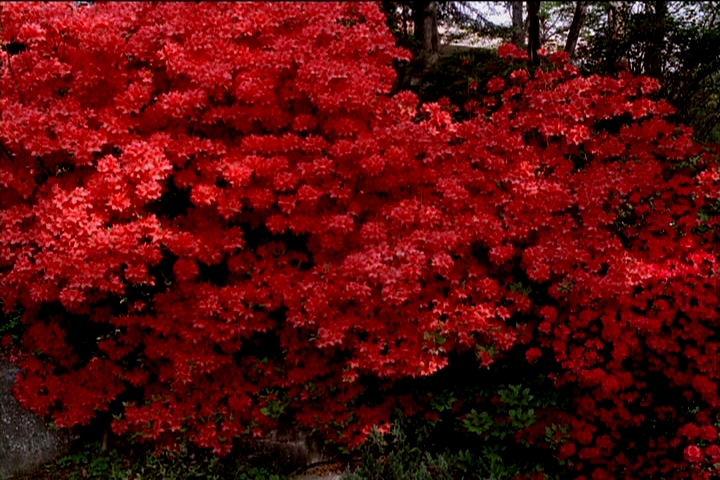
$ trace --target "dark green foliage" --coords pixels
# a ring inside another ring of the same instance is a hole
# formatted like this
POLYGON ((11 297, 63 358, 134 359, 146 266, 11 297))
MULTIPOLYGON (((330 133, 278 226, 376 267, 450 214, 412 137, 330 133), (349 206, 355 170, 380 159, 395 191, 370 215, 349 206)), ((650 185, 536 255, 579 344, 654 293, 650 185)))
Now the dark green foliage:
POLYGON ((21 308, 17 308, 13 311, 5 314, 2 310, 3 304, 2 299, 0 299, 0 342, 4 338, 9 338, 12 344, 17 344, 20 340, 23 330, 22 317, 23 311, 21 308))
POLYGON ((99 444, 94 442, 70 454, 34 473, 22 478, 26 480, 60 478, 67 480, 214 480, 280 480, 286 478, 267 469, 249 465, 242 461, 220 460, 210 455, 182 447, 179 452, 154 455, 148 452, 136 452, 114 449, 103 452, 99 444))
POLYGON ((429 414, 408 416, 401 412, 397 413, 390 434, 384 437, 376 434, 362 449, 361 464, 344 478, 351 480, 370 479, 396 480, 443 479, 512 479, 519 474, 543 471, 547 478, 563 478, 566 468, 553 457, 553 451, 562 444, 545 442, 546 428, 563 429, 567 426, 543 424, 543 409, 564 409, 569 401, 569 392, 555 388, 547 376, 553 364, 542 360, 532 366, 528 365, 522 348, 517 348, 493 364, 490 369, 479 368, 473 354, 453 357, 449 366, 431 377, 406 382, 393 388, 393 394, 412 394, 429 414), (534 427, 536 439, 530 440, 527 427, 534 427))
POLYGON ((677 25, 670 32, 668 44, 672 49, 669 53, 674 63, 673 70, 666 73, 663 83, 663 94, 678 109, 677 114, 678 120, 690 124, 696 131, 697 138, 713 142, 720 142, 720 28, 704 29, 697 27, 685 27, 677 25))
POLYGON ((416 445, 410 442, 400 423, 396 423, 387 437, 376 432, 372 433, 370 439, 362 448, 361 464, 353 471, 349 471, 342 477, 345 480, 453 480, 452 468, 443 454, 434 455, 427 451, 423 451, 416 445))
POLYGON ((505 76, 509 71, 508 63, 500 59, 495 49, 457 47, 453 49, 446 49, 443 55, 423 75, 417 86, 408 86, 418 95, 422 102, 435 102, 446 96, 450 101, 450 103, 462 109, 466 102, 473 97, 477 98, 478 93, 484 93, 487 82, 496 75, 505 76))

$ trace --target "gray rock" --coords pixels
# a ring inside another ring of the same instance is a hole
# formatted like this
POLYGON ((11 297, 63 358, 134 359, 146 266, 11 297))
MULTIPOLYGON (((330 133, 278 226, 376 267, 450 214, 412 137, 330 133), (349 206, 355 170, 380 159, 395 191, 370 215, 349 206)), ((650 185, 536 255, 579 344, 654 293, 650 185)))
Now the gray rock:
POLYGON ((299 428, 291 426, 283 426, 259 439, 245 439, 240 441, 240 455, 247 455, 248 459, 279 468, 287 473, 300 470, 310 465, 330 460, 334 457, 323 445, 319 438, 307 434, 299 428))
POLYGON ((0 359, 0 479, 7 479, 17 475, 29 472, 45 463, 50 462, 66 452, 69 445, 68 439, 60 434, 50 431, 44 423, 32 414, 22 408, 12 394, 11 389, 15 382, 17 368, 0 359))

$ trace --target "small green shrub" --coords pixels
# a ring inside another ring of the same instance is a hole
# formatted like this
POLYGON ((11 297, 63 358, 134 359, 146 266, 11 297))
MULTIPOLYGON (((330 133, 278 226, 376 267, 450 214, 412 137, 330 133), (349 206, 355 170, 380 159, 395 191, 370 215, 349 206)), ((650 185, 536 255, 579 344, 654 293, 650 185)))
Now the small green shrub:
MULTIPOLYGON (((383 435, 375 431, 361 450, 360 464, 354 469, 348 469, 343 476, 343 480, 505 480, 514 479, 517 475, 543 471, 540 466, 530 469, 518 462, 513 464, 502 457, 505 449, 501 444, 487 444, 477 448, 454 451, 448 448, 438 450, 430 447, 420 436, 413 441, 407 434, 411 431, 403 421, 395 422, 389 435, 383 435)), ((546 473, 544 478, 548 480, 558 479, 563 477, 546 473)))
POLYGON ((452 468, 443 454, 434 455, 427 451, 423 451, 416 445, 409 441, 406 433, 399 423, 395 423, 387 437, 375 431, 371 435, 370 439, 361 447, 362 455, 360 465, 353 471, 348 470, 343 476, 343 480, 453 480, 452 468))
POLYGON ((23 312, 21 308, 17 308, 13 311, 9 313, 3 313, 3 302, 0 298, 0 348, 7 347, 7 338, 13 344, 17 344, 20 340, 23 331, 22 316, 23 312))
POLYGON ((490 370, 478 368, 472 357, 454 359, 446 369, 434 376, 417 381, 394 393, 410 394, 423 406, 420 410, 423 414, 408 416, 398 410, 389 434, 384 436, 375 433, 360 450, 360 461, 354 470, 346 472, 345 480, 376 479, 388 480, 443 479, 512 480, 518 475, 528 476, 534 472, 543 472, 545 480, 559 480, 567 476, 567 464, 558 460, 555 453, 561 444, 545 439, 546 428, 565 429, 566 425, 554 425, 547 422, 546 412, 566 409, 569 399, 567 390, 555 388, 547 375, 552 363, 543 359, 529 366, 523 352, 519 350, 502 357, 490 370))

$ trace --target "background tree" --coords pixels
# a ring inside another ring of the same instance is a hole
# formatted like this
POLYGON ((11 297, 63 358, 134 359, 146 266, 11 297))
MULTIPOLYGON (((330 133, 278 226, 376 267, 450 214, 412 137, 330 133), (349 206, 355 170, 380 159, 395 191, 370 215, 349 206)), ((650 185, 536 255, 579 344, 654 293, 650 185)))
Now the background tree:
POLYGON ((525 31, 523 21, 523 1, 511 1, 512 27, 512 43, 522 49, 525 43, 525 31))
POLYGON ((528 17, 528 46, 527 50, 531 65, 539 65, 540 61, 538 54, 538 51, 541 46, 540 39, 540 21, 539 17, 540 5, 540 1, 527 1, 528 17))
POLYGON ((660 79, 662 78, 663 64, 663 55, 666 33, 667 1, 663 0, 658 0, 651 2, 651 11, 646 14, 650 20, 649 25, 649 32, 650 36, 645 57, 644 73, 649 76, 660 79))
POLYGON ((670 101, 676 109, 676 119, 692 126, 698 139, 714 141, 720 139, 720 113, 718 76, 720 72, 720 51, 717 47, 720 42, 720 2, 701 2, 694 4, 679 2, 654 1, 633 4, 592 2, 588 4, 585 38, 587 48, 582 48, 577 55, 579 63, 586 72, 613 74, 626 68, 635 75, 647 75, 659 80, 662 87, 659 94, 670 101))
POLYGON ((432 59, 438 54, 439 47, 438 20, 438 2, 434 1, 420 0, 415 0, 410 3, 412 11, 412 15, 414 35, 422 53, 432 59))
POLYGON ((570 57, 574 56, 575 51, 582 27, 585 21, 587 5, 585 1, 577 1, 575 7, 573 18, 568 33, 564 50, 570 57))

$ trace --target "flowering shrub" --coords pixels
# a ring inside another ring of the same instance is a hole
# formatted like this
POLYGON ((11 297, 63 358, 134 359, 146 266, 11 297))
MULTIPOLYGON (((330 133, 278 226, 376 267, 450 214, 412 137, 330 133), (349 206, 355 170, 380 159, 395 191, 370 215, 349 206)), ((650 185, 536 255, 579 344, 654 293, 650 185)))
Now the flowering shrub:
MULTIPOLYGON (((24 307, 23 370, 15 394, 25 406, 65 427, 87 423, 101 410, 116 413, 113 430, 171 447, 179 434, 220 454, 229 452, 233 438, 246 433, 260 435, 285 415, 352 447, 361 443, 376 425, 385 432, 393 408, 417 408, 409 398, 388 396, 377 406, 357 402, 369 380, 387 386, 409 377, 429 376, 446 366, 450 354, 474 351, 482 368, 512 348, 526 348, 528 363, 549 355, 558 363, 557 384, 577 386, 572 412, 543 411, 541 420, 527 427, 527 441, 541 441, 552 422, 570 424, 569 438, 558 455, 587 479, 633 476, 701 474, 717 461, 718 368, 717 221, 719 182, 717 151, 693 144, 690 130, 667 122, 671 106, 648 98, 658 87, 650 78, 581 76, 560 57, 550 59, 558 66, 530 74, 523 69, 487 85, 490 95, 466 106, 477 115, 456 124, 446 103, 420 105, 410 92, 389 96, 394 78, 392 60, 407 55, 395 45, 377 5, 364 3, 256 4, 113 3, 93 5, 11 3, 2 6, 2 76, 0 80, 0 229, 0 294, 5 312, 24 307)), ((520 63, 524 57, 510 46, 500 53, 520 63)))

